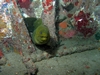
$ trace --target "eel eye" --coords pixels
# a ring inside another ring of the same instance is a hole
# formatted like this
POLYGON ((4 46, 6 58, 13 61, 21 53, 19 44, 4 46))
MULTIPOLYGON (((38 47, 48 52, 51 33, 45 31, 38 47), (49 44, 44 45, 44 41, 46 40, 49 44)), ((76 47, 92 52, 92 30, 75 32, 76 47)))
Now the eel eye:
POLYGON ((42 34, 42 32, 39 33, 42 34))

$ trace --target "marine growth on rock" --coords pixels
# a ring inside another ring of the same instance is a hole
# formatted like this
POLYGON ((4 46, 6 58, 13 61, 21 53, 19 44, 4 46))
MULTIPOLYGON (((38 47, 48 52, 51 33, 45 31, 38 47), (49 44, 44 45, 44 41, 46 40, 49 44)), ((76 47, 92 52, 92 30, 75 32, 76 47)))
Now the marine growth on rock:
POLYGON ((97 28, 97 24, 96 26, 94 22, 96 21, 92 20, 94 19, 90 17, 90 13, 85 13, 84 11, 80 11, 76 17, 76 15, 74 16, 75 22, 75 24, 74 24, 77 31, 83 34, 84 37, 88 37, 92 36, 95 32, 97 28))

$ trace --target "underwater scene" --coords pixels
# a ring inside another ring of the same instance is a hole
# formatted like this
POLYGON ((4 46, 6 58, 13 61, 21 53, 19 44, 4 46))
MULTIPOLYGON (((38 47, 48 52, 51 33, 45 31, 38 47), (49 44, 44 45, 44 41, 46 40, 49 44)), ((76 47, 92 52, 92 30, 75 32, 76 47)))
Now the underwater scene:
POLYGON ((100 0, 0 0, 0 75, 100 75, 100 0))

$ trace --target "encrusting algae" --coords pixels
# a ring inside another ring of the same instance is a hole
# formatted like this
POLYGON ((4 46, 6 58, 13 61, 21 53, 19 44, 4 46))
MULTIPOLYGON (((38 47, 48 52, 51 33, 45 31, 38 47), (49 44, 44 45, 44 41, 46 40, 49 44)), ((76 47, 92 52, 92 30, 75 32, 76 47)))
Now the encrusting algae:
POLYGON ((62 28, 67 28, 67 24, 64 20, 64 22, 62 22, 58 25, 62 28))
POLYGON ((6 30, 6 25, 0 17, 0 39, 4 38, 6 36, 7 28, 6 30))

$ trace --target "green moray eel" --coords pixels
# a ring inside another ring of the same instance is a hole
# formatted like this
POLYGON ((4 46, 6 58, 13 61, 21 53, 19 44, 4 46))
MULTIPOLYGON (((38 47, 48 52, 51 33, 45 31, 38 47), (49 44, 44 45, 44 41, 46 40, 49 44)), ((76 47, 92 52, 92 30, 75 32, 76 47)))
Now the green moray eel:
POLYGON ((26 22, 24 23, 28 25, 27 26, 28 30, 31 34, 32 40, 34 44, 39 45, 47 44, 48 43, 50 39, 50 35, 48 27, 47 27, 43 24, 42 19, 38 18, 38 19, 31 18, 27 18, 23 20, 26 22), (34 22, 34 23, 33 24, 33 22, 34 22), (29 24, 27 24, 27 23, 28 23, 29 24))
POLYGON ((38 19, 34 22, 33 26, 34 24, 34 30, 32 34, 32 39, 35 44, 40 45, 47 44, 48 43, 50 39, 50 35, 49 30, 42 22, 42 19, 38 19))
POLYGON ((41 25, 37 27, 32 34, 32 39, 35 44, 40 45, 47 44, 50 39, 50 37, 48 29, 46 26, 41 25))

